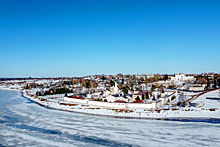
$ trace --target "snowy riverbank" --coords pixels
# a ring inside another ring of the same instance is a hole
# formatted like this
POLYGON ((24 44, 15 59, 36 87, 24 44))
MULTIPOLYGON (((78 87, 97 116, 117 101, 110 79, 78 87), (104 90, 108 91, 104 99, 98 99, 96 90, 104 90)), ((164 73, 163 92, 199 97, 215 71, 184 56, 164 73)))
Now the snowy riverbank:
POLYGON ((125 118, 133 118, 154 119, 179 119, 183 120, 188 119, 220 119, 220 112, 219 108, 215 108, 214 110, 210 108, 203 108, 187 107, 174 109, 164 110, 160 109, 156 110, 136 109, 124 109, 108 108, 102 107, 83 104, 69 102, 63 101, 63 95, 39 96, 41 97, 34 96, 34 92, 36 91, 26 90, 22 90, 18 88, 12 88, 14 89, 4 87, 0 87, 0 89, 21 91, 25 97, 35 102, 40 105, 50 108, 59 110, 72 112, 77 113, 81 113, 93 115, 108 116, 112 117, 125 118))

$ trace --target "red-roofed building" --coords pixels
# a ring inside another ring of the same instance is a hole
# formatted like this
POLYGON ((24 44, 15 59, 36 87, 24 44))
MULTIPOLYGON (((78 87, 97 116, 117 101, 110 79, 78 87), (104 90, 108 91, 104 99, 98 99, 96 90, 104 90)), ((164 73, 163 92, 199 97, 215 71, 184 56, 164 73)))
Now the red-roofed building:
POLYGON ((132 103, 143 103, 143 101, 141 100, 137 100, 132 103))
POLYGON ((69 98, 80 99, 85 99, 83 97, 73 96, 69 98))
POLYGON ((117 100, 113 102, 117 103, 127 103, 125 101, 121 100, 117 100))

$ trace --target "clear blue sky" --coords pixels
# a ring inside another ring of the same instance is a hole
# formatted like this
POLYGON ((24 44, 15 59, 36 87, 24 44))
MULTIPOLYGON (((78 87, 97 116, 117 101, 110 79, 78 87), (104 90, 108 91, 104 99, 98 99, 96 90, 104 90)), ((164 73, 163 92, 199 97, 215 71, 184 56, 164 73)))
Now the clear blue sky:
POLYGON ((187 73, 216 72, 220 72, 220 1, 218 0, 154 0, 133 1, 129 0, 77 0, 73 1, 67 0, 58 1, 54 0, 0 0, 0 50, 1 54, 0 63, 0 77, 33 77, 82 76, 96 74, 113 74, 122 73, 126 74, 159 73, 176 73, 180 72, 187 73))

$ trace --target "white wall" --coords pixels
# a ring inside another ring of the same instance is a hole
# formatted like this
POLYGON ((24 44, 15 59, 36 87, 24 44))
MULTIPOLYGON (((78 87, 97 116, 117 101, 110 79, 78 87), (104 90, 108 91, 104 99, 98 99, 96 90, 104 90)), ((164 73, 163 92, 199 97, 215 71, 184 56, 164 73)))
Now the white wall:
POLYGON ((94 101, 89 101, 88 104, 99 106, 103 107, 107 107, 120 108, 125 109, 126 105, 126 103, 110 103, 106 102, 94 101))
POLYGON ((72 98, 64 97, 64 101, 66 101, 78 103, 85 103, 83 104, 88 103, 88 100, 84 99, 76 99, 72 98))
POLYGON ((81 99, 76 99, 72 98, 64 97, 64 101, 74 102, 77 103, 81 103, 93 105, 98 106, 104 107, 119 108, 123 109, 128 108, 142 108, 151 109, 151 108, 155 109, 156 107, 156 103, 149 103, 145 104, 139 103, 114 103, 104 102, 96 101, 92 101, 81 99))
POLYGON ((127 107, 130 108, 144 108, 148 109, 155 108, 155 106, 151 103, 147 104, 143 104, 139 103, 140 104, 136 103, 127 103, 127 107))

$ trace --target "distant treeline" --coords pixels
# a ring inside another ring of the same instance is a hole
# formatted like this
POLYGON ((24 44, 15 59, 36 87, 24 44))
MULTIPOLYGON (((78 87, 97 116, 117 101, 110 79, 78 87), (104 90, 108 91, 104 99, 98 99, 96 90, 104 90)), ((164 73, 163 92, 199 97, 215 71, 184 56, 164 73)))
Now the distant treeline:
POLYGON ((36 92, 36 95, 40 96, 47 95, 61 94, 69 93, 73 93, 71 92, 73 91, 67 88, 56 88, 58 89, 53 90, 55 89, 50 89, 50 90, 43 92, 45 93, 38 92, 40 91, 36 92))
POLYGON ((0 78, 0 81, 13 80, 26 80, 28 78, 0 78))

